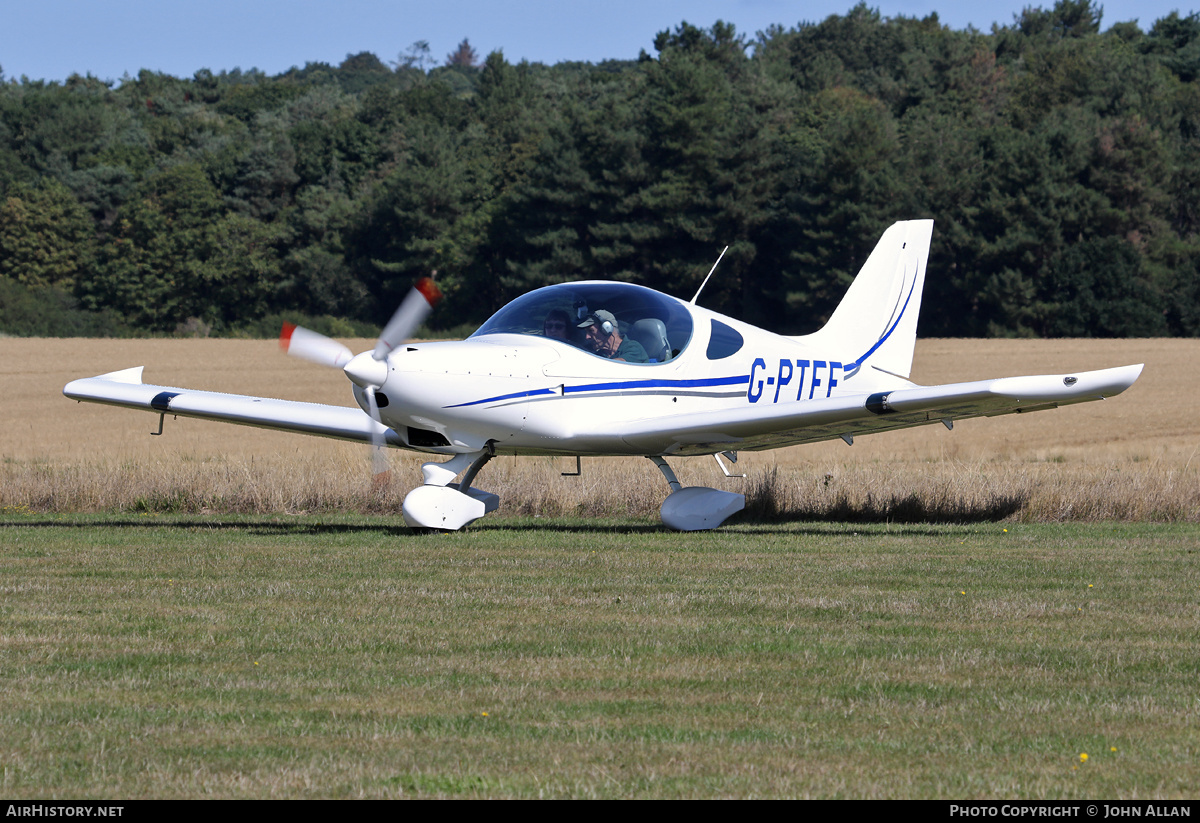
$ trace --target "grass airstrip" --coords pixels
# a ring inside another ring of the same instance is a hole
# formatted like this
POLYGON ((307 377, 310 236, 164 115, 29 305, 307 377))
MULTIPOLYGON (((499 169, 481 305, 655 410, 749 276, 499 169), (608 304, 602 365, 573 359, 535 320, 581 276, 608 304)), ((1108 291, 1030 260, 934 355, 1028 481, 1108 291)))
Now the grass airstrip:
POLYGON ((71 378, 147 363, 146 381, 347 403, 343 379, 279 357, 265 343, 230 341, 4 341, 7 427, 0 437, 0 795, 15 798, 250 797, 726 797, 1188 798, 1199 784, 1200 472, 1200 427, 1176 387, 1200 356, 1195 341, 920 341, 917 358, 921 382, 1148 362, 1142 381, 1114 400, 1027 416, 986 420, 741 459, 746 481, 725 480, 711 461, 680 461, 685 483, 748 484, 753 510, 715 533, 677 534, 660 528, 655 512, 666 488, 648 461, 585 461, 583 478, 558 478, 574 461, 495 460, 477 484, 501 493, 503 511, 456 535, 411 535, 394 511, 416 476, 414 461, 396 461, 394 489, 371 490, 362 448, 195 421, 168 421, 165 437, 150 437, 156 417, 64 401, 60 387, 71 378))

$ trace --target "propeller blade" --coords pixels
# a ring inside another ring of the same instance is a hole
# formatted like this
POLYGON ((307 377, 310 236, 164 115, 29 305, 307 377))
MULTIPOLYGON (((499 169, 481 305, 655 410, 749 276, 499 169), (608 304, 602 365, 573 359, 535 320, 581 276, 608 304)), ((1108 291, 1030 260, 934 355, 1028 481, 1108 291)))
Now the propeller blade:
POLYGON ((372 355, 377 360, 383 360, 397 347, 410 338, 442 296, 440 291, 432 279, 424 276, 416 283, 382 331, 372 355))
MULTIPOLYGON (((372 435, 372 485, 376 488, 386 485, 390 480, 390 464, 386 452, 385 436, 383 430, 376 430, 372 435)), ((383 425, 377 404, 375 388, 368 385, 364 390, 368 405, 369 414, 376 423, 383 425)))
POLYGON ((280 337, 280 346, 288 355, 305 359, 318 364, 342 368, 352 359, 353 354, 347 347, 330 338, 316 332, 284 322, 280 337))

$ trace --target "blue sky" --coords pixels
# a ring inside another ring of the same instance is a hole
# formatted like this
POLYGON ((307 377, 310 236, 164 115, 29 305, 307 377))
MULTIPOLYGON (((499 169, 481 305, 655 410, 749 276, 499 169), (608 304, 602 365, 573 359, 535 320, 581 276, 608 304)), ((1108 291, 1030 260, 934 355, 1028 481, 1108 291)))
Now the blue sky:
MULTIPOLYGON (((257 68, 272 75, 312 60, 338 64, 347 54, 370 50, 385 61, 393 61, 416 40, 427 40, 438 64, 465 36, 481 56, 500 48, 512 63, 523 59, 550 64, 565 60, 633 59, 642 48, 651 51, 655 33, 686 21, 705 28, 721 18, 749 35, 776 23, 789 27, 849 11, 853 0, 551 0, 344 0, 321 2, 303 0, 0 0, 0 65, 6 78, 61 80, 76 72, 114 81, 145 68, 187 78, 203 67, 214 71, 257 68)), ((1009 23, 1024 5, 1053 6, 1053 0, 1000 0, 986 4, 964 0, 882 0, 868 3, 886 16, 924 16, 936 10, 942 22, 959 30, 970 25, 987 32, 994 23, 1009 23)), ((1136 19, 1144 30, 1174 9, 1188 15, 1192 9, 1169 0, 1111 0, 1103 3, 1103 26, 1136 19)))

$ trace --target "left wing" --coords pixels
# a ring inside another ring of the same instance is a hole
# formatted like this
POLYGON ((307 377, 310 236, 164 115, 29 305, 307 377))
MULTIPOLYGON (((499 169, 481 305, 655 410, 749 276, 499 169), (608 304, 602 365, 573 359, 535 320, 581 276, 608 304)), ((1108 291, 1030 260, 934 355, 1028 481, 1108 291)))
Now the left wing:
POLYGON ((1134 384, 1144 367, 1137 365, 1066 375, 1023 376, 925 387, 919 386, 869 394, 845 395, 819 400, 790 403, 746 405, 737 409, 658 418, 622 424, 628 445, 646 454, 704 454, 726 449, 759 450, 906 428, 940 422, 951 425, 955 420, 1036 411, 1115 396, 1134 384))
POLYGON ((199 418, 368 443, 382 430, 385 442, 395 447, 405 447, 405 443, 393 430, 378 423, 360 409, 319 404, 143 384, 141 380, 143 366, 90 378, 75 380, 65 386, 63 393, 69 398, 173 415, 199 418))

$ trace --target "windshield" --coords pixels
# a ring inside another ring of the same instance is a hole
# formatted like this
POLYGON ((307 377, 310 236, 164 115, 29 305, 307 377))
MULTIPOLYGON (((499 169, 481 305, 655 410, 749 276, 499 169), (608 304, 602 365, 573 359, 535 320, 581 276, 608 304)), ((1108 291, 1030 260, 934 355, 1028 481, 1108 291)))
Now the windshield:
POLYGON ((693 331, 691 316, 682 302, 646 288, 629 284, 605 282, 583 282, 556 285, 538 289, 513 301, 499 311, 474 333, 472 337, 494 334, 516 334, 556 338, 587 351, 592 348, 588 341, 588 328, 579 325, 591 321, 593 338, 601 328, 601 337, 610 334, 606 324, 615 318, 614 341, 620 339, 622 351, 618 353, 615 345, 597 355, 634 362, 661 363, 674 359, 687 346, 693 331), (645 351, 644 357, 635 351, 638 346, 645 351))

